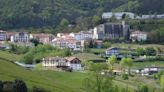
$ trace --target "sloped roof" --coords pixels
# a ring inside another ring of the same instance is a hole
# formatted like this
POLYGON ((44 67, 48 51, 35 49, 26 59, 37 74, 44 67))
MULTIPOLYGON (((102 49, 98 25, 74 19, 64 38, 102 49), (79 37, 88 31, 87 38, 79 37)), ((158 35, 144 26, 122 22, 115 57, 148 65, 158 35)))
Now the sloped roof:
POLYGON ((69 62, 75 59, 78 59, 80 61, 77 57, 65 57, 65 60, 66 58, 69 62))

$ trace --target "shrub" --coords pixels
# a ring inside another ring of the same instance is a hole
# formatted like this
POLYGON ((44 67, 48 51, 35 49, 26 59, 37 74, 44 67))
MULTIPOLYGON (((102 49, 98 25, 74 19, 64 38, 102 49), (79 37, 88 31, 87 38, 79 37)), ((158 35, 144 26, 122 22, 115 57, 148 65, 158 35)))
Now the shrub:
POLYGON ((145 51, 146 52, 146 56, 147 55, 153 56, 156 55, 156 50, 155 49, 151 47, 147 47, 145 51))
POLYGON ((32 90, 32 92, 51 92, 46 90, 45 89, 34 86, 32 90))
POLYGON ((128 74, 122 74, 121 76, 124 80, 128 80, 129 78, 128 74))
POLYGON ((27 92, 27 88, 25 82, 21 80, 15 80, 14 84, 13 85, 13 91, 16 92, 27 92))
POLYGON ((4 82, 0 81, 0 92, 2 92, 3 88, 3 83, 4 82))
POLYGON ((135 92, 149 92, 149 90, 148 86, 144 84, 140 84, 138 87, 138 90, 135 92))

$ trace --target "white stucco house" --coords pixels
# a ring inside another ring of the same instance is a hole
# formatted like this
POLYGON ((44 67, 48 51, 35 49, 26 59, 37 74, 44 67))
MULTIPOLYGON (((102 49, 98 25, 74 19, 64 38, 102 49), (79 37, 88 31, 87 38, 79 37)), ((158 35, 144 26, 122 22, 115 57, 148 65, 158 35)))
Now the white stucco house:
POLYGON ((93 32, 91 31, 81 31, 77 33, 70 33, 69 35, 76 39, 78 41, 79 41, 83 40, 87 38, 91 38, 92 40, 93 36, 93 32))
POLYGON ((152 18, 163 19, 164 18, 164 14, 160 14, 154 15, 156 14, 152 15, 154 14, 150 15, 142 15, 142 17, 140 18, 145 19, 154 19, 152 18))
POLYGON ((146 67, 142 70, 141 71, 142 76, 148 76, 158 72, 163 69, 159 67, 146 67))
POLYGON ((64 57, 66 58, 58 57, 46 57, 48 58, 44 58, 42 59, 42 63, 43 69, 54 70, 72 70, 70 71, 74 70, 72 71, 78 71, 82 70, 81 62, 78 58, 74 57, 64 57))
POLYGON ((18 32, 20 33, 16 33, 12 35, 10 39, 12 41, 10 42, 19 43, 28 43, 30 39, 30 35, 26 32, 18 32))
POLYGON ((142 32, 138 30, 137 31, 133 31, 130 35, 130 39, 134 42, 137 41, 141 42, 139 41, 146 41, 147 39, 147 33, 146 32, 142 32))
POLYGON ((103 20, 104 19, 108 19, 114 17, 119 20, 123 18, 121 17, 125 14, 129 19, 135 19, 135 15, 136 16, 134 13, 130 12, 104 12, 102 15, 103 20))

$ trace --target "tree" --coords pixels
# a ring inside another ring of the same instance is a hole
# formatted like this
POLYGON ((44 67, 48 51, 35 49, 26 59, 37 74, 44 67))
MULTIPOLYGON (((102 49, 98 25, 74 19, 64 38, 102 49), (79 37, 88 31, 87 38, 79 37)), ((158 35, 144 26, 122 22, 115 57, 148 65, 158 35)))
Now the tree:
POLYGON ((133 66, 133 60, 131 58, 127 58, 127 62, 126 60, 128 68, 128 74, 131 75, 130 71, 132 66, 133 66))
POLYGON ((13 90, 15 92, 27 92, 27 87, 24 81, 20 80, 17 80, 17 78, 14 83, 13 90))
POLYGON ((123 21, 126 17, 126 14, 123 14, 122 17, 123 21))
POLYGON ((3 83, 0 79, 0 92, 3 92, 3 83))
POLYGON ((108 63, 110 71, 111 70, 113 70, 113 66, 117 59, 115 55, 113 55, 109 58, 108 59, 108 63), (110 66, 111 66, 111 67, 110 68, 110 66))
POLYGON ((102 75, 102 72, 105 71, 103 70, 107 68, 107 66, 103 64, 92 63, 88 66, 90 66, 90 71, 87 73, 89 74, 88 79, 87 77, 84 81, 84 87, 86 92, 117 92, 114 90, 118 90, 113 84, 112 79, 113 81, 113 77, 110 76, 105 74, 106 75, 102 75))
POLYGON ((32 48, 25 54, 24 55, 22 59, 23 62, 28 64, 39 63, 41 62, 42 58, 49 56, 64 56, 62 57, 69 56, 71 54, 69 49, 62 49, 62 50, 58 48, 56 48, 50 45, 43 45, 41 44, 37 46, 32 48))
POLYGON ((137 48, 137 50, 136 50, 139 56, 140 55, 145 55, 146 53, 146 51, 142 48, 137 48))
POLYGON ((101 18, 99 16, 95 15, 94 15, 92 19, 92 23, 94 27, 95 26, 99 24, 100 24, 101 20, 101 18))
POLYGON ((149 92, 149 90, 148 86, 144 84, 140 84, 138 87, 138 88, 137 92, 149 92))
POLYGON ((160 79, 161 92, 164 92, 164 75, 162 75, 160 79))
POLYGON ((106 41, 107 42, 103 42, 102 47, 103 48, 109 48, 111 45, 111 43, 106 41))
POLYGON ((60 26, 63 27, 67 27, 69 23, 69 21, 67 19, 63 18, 60 23, 60 26))
POLYGON ((31 42, 35 45, 33 46, 37 46, 39 43, 40 42, 36 39, 31 39, 30 42, 31 42))
MULTIPOLYGON (((128 73, 130 76, 130 69, 133 65, 133 60, 130 58, 122 58, 120 64, 123 68, 128 68, 128 73)), ((125 71, 124 70, 124 72, 125 72, 125 71)))
POLYGON ((45 89, 34 86, 32 90, 32 92, 51 92, 46 90, 45 89))
POLYGON ((156 55, 156 50, 155 49, 151 47, 147 47, 145 51, 146 53, 146 55, 154 55, 152 56, 156 55))
POLYGON ((122 58, 120 64, 124 73, 125 73, 126 60, 126 58, 122 58))

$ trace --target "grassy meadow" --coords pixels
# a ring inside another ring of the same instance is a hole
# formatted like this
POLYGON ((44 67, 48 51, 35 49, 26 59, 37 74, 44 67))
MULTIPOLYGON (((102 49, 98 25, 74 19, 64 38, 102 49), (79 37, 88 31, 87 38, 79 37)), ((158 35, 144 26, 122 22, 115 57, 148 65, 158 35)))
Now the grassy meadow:
POLYGON ((78 58, 82 61, 95 60, 103 60, 105 59, 101 58, 102 57, 94 54, 88 53, 79 53, 74 55, 72 55, 78 58))
MULTIPOLYGON (((33 86, 37 86, 43 88, 44 88, 52 92, 83 92, 82 87, 83 87, 82 84, 85 77, 86 79, 86 74, 82 73, 75 72, 69 73, 71 72, 59 72, 51 71, 33 70, 29 70, 21 67, 13 63, 12 61, 16 61, 20 60, 21 56, 22 55, 18 55, 14 54, 4 51, 0 51, 0 80, 7 81, 13 81, 16 79, 20 79, 25 81, 29 89, 32 89, 33 86)), ((28 91, 30 92, 30 90, 28 91)))
MULTIPOLYGON (((0 80, 7 81, 13 81, 16 79, 21 79, 25 81, 27 85, 27 86, 30 90, 28 91, 31 92, 31 90, 33 86, 37 86, 43 88, 44 88, 52 92, 84 92, 83 87, 83 82, 87 75, 86 73, 74 72, 62 72, 50 71, 38 70, 40 69, 33 70, 29 70, 21 67, 11 62, 12 61, 19 61, 22 55, 18 55, 14 54, 4 51, 0 51, 0 80), (2 58, 4 59, 1 59, 2 58), (5 59, 7 60, 4 60, 5 59)), ((131 90, 137 89, 137 84, 143 80, 145 80, 142 82, 146 82, 149 84, 155 84, 149 86, 157 86, 158 88, 158 85, 156 85, 154 80, 149 79, 141 77, 134 77, 129 79, 131 80, 123 80, 119 77, 114 80, 114 82, 115 84, 122 88, 124 87, 124 88, 128 87, 131 90)), ((151 66, 156 65, 154 66, 159 66, 163 67, 164 66, 164 62, 160 61, 157 61, 153 62, 134 62, 134 64, 133 68, 142 68, 146 66, 151 66)), ((77 57, 81 60, 84 61, 99 59, 103 59, 101 57, 93 54, 87 53, 80 53, 78 54, 73 55, 77 57)), ((114 66, 114 68, 120 68, 120 66, 117 62, 114 66)), ((42 65, 38 64, 37 68, 42 67, 40 66, 42 65)))
POLYGON ((66 72, 62 72, 46 71, 41 71, 37 70, 33 71, 25 69, 12 63, 8 61, 6 61, 0 60, 0 80, 4 80, 9 81, 9 80, 13 81, 15 79, 21 79, 25 81, 29 89, 30 89, 34 86, 38 86, 39 87, 44 88, 52 92, 82 92, 82 87, 83 79, 84 79, 86 75, 85 74, 73 72, 73 73, 66 72))
POLYGON ((145 48, 150 47, 159 48, 163 53, 164 51, 164 45, 154 44, 132 44, 120 43, 116 43, 111 45, 113 46, 111 47, 118 47, 125 48, 130 47, 134 49, 139 48, 145 48))
POLYGON ((7 59, 11 61, 19 61, 20 60, 22 55, 18 55, 5 51, 0 50, 0 58, 5 59, 7 59))

